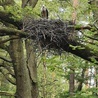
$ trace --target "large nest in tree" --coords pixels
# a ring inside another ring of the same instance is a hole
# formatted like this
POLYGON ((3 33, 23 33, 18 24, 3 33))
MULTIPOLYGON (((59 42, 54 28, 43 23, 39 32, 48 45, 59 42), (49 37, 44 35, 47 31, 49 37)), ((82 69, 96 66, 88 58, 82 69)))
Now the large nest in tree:
POLYGON ((24 23, 24 31, 29 33, 29 36, 27 37, 30 37, 34 39, 37 44, 40 43, 41 46, 49 48, 53 48, 60 49, 60 48, 66 46, 64 45, 68 45, 73 42, 74 38, 74 24, 70 21, 62 22, 64 21, 58 20, 45 20, 47 19, 36 20, 29 18, 27 19, 23 19, 25 20, 24 23))

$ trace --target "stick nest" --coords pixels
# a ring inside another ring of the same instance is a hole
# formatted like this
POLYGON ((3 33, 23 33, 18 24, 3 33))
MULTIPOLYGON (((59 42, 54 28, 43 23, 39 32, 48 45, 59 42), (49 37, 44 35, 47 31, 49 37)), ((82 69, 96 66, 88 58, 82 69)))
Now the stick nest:
POLYGON ((74 24, 70 21, 62 22, 64 21, 58 20, 50 20, 44 19, 36 20, 30 18, 26 19, 25 20, 23 26, 24 24, 24 31, 30 34, 29 35, 28 37, 31 37, 34 41, 35 39, 35 42, 42 44, 40 45, 46 47, 46 45, 49 49, 49 47, 56 48, 56 49, 62 47, 62 45, 68 44, 72 42, 73 42, 74 38, 73 35, 74 37, 74 24))

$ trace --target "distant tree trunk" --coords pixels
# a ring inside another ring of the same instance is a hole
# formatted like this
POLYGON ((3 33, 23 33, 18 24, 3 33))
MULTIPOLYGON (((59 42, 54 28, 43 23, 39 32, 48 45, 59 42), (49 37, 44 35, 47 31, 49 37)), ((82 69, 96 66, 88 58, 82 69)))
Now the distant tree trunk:
MULTIPOLYGON (((97 89, 98 87, 98 78, 95 79, 95 85, 97 89)), ((95 75, 98 75, 98 66, 95 70, 95 75)), ((95 94, 98 96, 98 93, 95 94)))
MULTIPOLYGON (((93 3, 95 6, 96 7, 95 10, 93 10, 95 21, 96 19, 96 25, 98 28, 98 0, 93 0, 93 3)), ((98 87, 98 79, 96 79, 96 87, 98 87)), ((98 73, 98 68, 96 68, 96 76, 98 73)), ((97 33, 98 33, 98 32, 97 31, 97 33)))
POLYGON ((93 11, 92 9, 93 13, 94 19, 95 20, 95 24, 98 28, 98 0, 92 0, 91 4, 93 7, 93 11))
POLYGON ((78 4, 78 0, 72 0, 73 7, 74 9, 72 14, 72 18, 74 25, 76 23, 77 15, 77 10, 78 4))
MULTIPOLYGON (((85 72, 85 77, 88 77, 89 76, 89 72, 88 67, 85 72)), ((88 78, 85 83, 86 90, 87 88, 88 90, 89 86, 88 78)))
MULTIPOLYGON (((92 9, 93 13, 93 16, 95 21, 94 25, 98 28, 98 0, 92 0, 91 5, 95 7, 92 9)), ((95 67, 96 75, 98 75, 98 66, 96 69, 95 67)), ((96 81, 96 89, 98 86, 98 79, 94 80, 96 81)), ((97 38, 98 36, 98 31, 97 33, 97 38)), ((95 94, 98 95, 98 93, 95 94)), ((96 35, 95 36, 96 38, 96 35)))
MULTIPOLYGON (((43 97, 41 98, 47 98, 47 92, 46 88, 47 84, 47 71, 46 60, 45 60, 47 53, 46 51, 43 51, 42 56, 43 60, 42 58, 42 70, 43 74, 42 79, 42 85, 43 83, 42 88, 42 95, 43 97)), ((40 50, 41 50, 41 49, 40 48, 40 50)))
MULTIPOLYGON (((0 88, 2 84, 2 80, 1 82, 2 77, 0 77, 0 88)), ((1 91, 1 90, 0 89, 0 91, 1 91)), ((0 97, 1 98, 1 95, 0 97)))
MULTIPOLYGON (((55 93, 56 89, 54 85, 53 87, 53 92, 51 96, 51 98, 55 98, 55 93)), ((52 71, 52 80, 55 84, 55 76, 56 76, 54 71, 53 73, 52 71)))
POLYGON ((73 96, 74 92, 74 87, 75 89, 74 84, 74 78, 75 78, 74 74, 75 76, 74 69, 70 69, 71 71, 70 70, 69 82, 69 90, 70 96, 73 96))
POLYGON ((26 61, 24 57, 25 57, 24 52, 23 44, 22 39, 17 39, 10 42, 10 55, 12 59, 13 63, 14 67, 13 65, 14 69, 16 78, 16 91, 15 98, 33 98, 32 95, 32 87, 31 89, 32 85, 30 77, 29 72, 26 62, 26 61))
MULTIPOLYGON (((43 58, 43 71, 44 75, 43 73, 44 84, 45 86, 44 87, 43 98, 47 98, 47 93, 46 89, 47 81, 47 73, 45 72, 47 72, 46 68, 47 70, 46 62, 43 58)), ((43 52, 43 55, 46 59, 46 53, 47 55, 46 50, 44 54, 43 52)))
POLYGON ((86 69, 87 68, 83 68, 81 76, 82 80, 80 81, 78 86, 77 91, 81 91, 83 86, 85 73, 86 69))
MULTIPOLYGON (((98 75, 98 68, 96 68, 95 71, 95 75, 98 75)), ((94 80, 96 81, 96 87, 98 87, 98 79, 94 80)))
POLYGON ((39 0, 22 0, 22 8, 26 7, 29 3, 29 6, 32 6, 33 9, 36 5, 38 1, 39 0))

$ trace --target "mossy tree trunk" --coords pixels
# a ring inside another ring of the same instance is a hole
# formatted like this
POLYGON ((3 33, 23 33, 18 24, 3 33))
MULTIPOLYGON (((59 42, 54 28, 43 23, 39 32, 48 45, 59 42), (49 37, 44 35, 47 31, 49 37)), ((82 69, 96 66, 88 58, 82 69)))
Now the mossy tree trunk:
MULTIPOLYGON (((37 88, 34 83, 35 83, 36 82, 32 83, 32 79, 33 78, 35 79, 35 77, 33 76, 37 74, 36 73, 32 71, 36 70, 36 67, 34 70, 33 68, 31 69, 33 74, 35 74, 32 76, 32 78, 31 78, 29 67, 29 64, 27 65, 25 57, 27 56, 24 55, 24 51, 22 39, 17 39, 10 42, 10 55, 13 61, 14 68, 16 79, 16 91, 15 98, 38 98, 33 95, 36 95, 36 92, 35 87, 37 90, 37 88)), ((33 65, 35 63, 32 63, 32 67, 33 65)), ((32 60, 33 62, 33 59, 32 60)))
POLYGON ((33 44, 32 40, 27 40, 26 43, 26 52, 27 56, 26 54, 27 59, 27 63, 26 61, 28 69, 31 83, 32 84, 31 87, 32 98, 37 98, 38 96, 38 91, 37 78, 37 68, 35 55, 33 47, 35 45, 31 45, 33 44))

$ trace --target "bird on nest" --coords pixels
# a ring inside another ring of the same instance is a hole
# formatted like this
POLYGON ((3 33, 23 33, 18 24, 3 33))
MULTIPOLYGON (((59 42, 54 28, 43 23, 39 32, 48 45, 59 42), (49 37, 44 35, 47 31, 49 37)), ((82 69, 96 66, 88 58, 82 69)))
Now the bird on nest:
POLYGON ((41 18, 44 19, 48 19, 48 17, 49 13, 47 8, 43 5, 41 9, 41 18))

